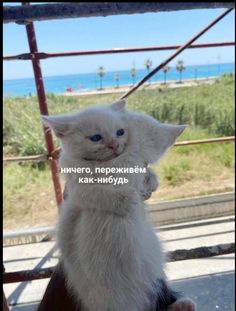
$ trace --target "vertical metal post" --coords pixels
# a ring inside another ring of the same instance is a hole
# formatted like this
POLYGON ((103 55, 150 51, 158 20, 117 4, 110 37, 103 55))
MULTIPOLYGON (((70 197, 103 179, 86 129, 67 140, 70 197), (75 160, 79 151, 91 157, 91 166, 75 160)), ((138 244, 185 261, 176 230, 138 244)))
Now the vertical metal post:
MULTIPOLYGON (((48 111, 46 98, 43 80, 41 69, 40 60, 32 59, 32 63, 34 74, 37 92, 40 113, 44 115, 48 115, 48 111)), ((53 159, 49 160, 55 193, 58 208, 62 200, 62 194, 59 176, 58 172, 58 168, 57 161, 53 159)), ((38 52, 37 42, 33 22, 26 23, 26 29, 30 52, 34 53, 38 52)), ((48 154, 51 154, 54 149, 54 146, 51 132, 47 131, 45 127, 43 127, 46 144, 48 154)), ((26 2, 22 2, 22 5, 30 5, 30 3, 26 2)))
POLYGON ((7 302, 4 291, 3 292, 3 311, 9 311, 8 303, 7 302))
MULTIPOLYGON (((6 297, 5 296, 4 289, 3 292, 3 311, 9 311, 9 308, 6 297)), ((4 275, 5 271, 5 268, 3 263, 3 271, 2 271, 4 275)))

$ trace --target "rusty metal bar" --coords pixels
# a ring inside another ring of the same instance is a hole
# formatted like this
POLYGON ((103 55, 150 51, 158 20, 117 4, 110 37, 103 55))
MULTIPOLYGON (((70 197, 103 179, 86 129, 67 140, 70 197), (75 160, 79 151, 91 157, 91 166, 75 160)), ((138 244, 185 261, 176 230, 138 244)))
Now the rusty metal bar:
MULTIPOLYGON (((3 292, 3 311, 9 311, 8 303, 6 297, 5 296, 4 289, 3 292)), ((3 276, 5 272, 5 268, 3 263, 3 272, 2 270, 3 274, 3 276)))
POLYGON ((235 252, 235 243, 227 243, 225 244, 221 244, 212 246, 200 247, 192 249, 185 249, 172 251, 167 253, 168 262, 172 262, 175 261, 192 259, 201 258, 211 257, 216 256, 233 253, 235 252))
POLYGON ((9 311, 8 302, 7 304, 7 299, 6 299, 4 291, 3 292, 3 311, 9 311))
POLYGON ((201 31, 186 43, 182 46, 175 52, 154 69, 136 84, 128 91, 123 95, 119 99, 123 99, 129 96, 143 84, 147 81, 155 74, 171 61, 178 55, 187 48, 195 41, 211 28, 233 10, 234 9, 228 9, 223 13, 215 19, 201 31))
POLYGON ((203 144, 219 142, 235 141, 235 136, 229 136, 227 137, 212 138, 199 140, 187 141, 183 141, 177 142, 173 145, 176 146, 184 146, 188 145, 203 144))
MULTIPOLYGON (((194 248, 192 249, 182 249, 168 252, 166 255, 168 259, 168 262, 171 262, 180 260, 184 260, 209 257, 216 256, 233 253, 235 252, 235 243, 225 243, 227 244, 222 244, 211 246, 194 248)), ((13 283, 17 282, 30 281, 38 279, 49 278, 55 270, 55 265, 54 267, 38 269, 13 272, 5 273, 3 277, 3 283, 13 283)))
POLYGON ((161 2, 94 2, 90 3, 82 2, 58 2, 60 3, 46 4, 39 4, 28 7, 12 6, 3 6, 3 22, 5 23, 16 22, 20 24, 29 21, 39 21, 56 19, 101 16, 128 14, 152 12, 158 12, 182 10, 216 8, 235 8, 235 2, 161 2))
MULTIPOLYGON (((3 158, 4 163, 5 162, 14 162, 33 161, 43 161, 55 159, 58 159, 60 152, 60 148, 56 148, 50 156, 42 154, 42 155, 29 156, 17 157, 7 157, 3 158)), ((186 146, 190 145, 203 144, 221 142, 235 141, 235 136, 228 136, 226 137, 212 138, 199 140, 185 141, 176 142, 173 146, 186 146)))
MULTIPOLYGON (((32 59, 32 63, 34 74, 36 86, 39 105, 40 113, 43 115, 48 115, 48 111, 46 98, 40 62, 39 60, 32 59)), ((57 205, 59 207, 62 201, 62 194, 58 170, 57 160, 51 160, 50 163, 51 172, 53 181, 56 199, 57 205)), ((26 29, 29 46, 31 53, 37 53, 38 51, 36 36, 33 23, 26 24, 26 29)), ((43 128, 47 149, 48 153, 51 154, 54 149, 53 141, 51 132, 46 130, 45 125, 43 128)), ((26 6, 30 4, 24 2, 23 5, 26 6)))
POLYGON ((32 161, 46 161, 48 159, 47 155, 42 154, 42 155, 27 156, 13 157, 6 157, 2 160, 5 162, 15 162, 32 161))
POLYGON ((4 274, 3 277, 3 283, 12 283, 19 282, 30 281, 34 280, 39 279, 49 278, 52 274, 55 269, 55 267, 49 267, 51 268, 46 268, 30 270, 26 270, 14 272, 9 272, 4 274))
POLYGON ((7 162, 14 161, 18 162, 27 161, 43 161, 50 160, 50 161, 54 159, 57 160, 59 157, 60 151, 60 147, 59 147, 55 149, 50 153, 52 154, 48 154, 34 155, 30 156, 14 157, 5 157, 3 161, 7 162))
MULTIPOLYGON (((90 55, 109 54, 125 53, 136 52, 157 51, 174 50, 180 48, 180 45, 171 45, 169 46, 152 46, 140 48, 135 47, 127 48, 116 48, 112 49, 94 50, 81 51, 63 52, 56 52, 48 53, 44 52, 28 53, 21 53, 23 54, 4 56, 3 60, 7 61, 14 60, 21 60, 44 59, 57 57, 80 56, 90 55)), ((218 42, 214 43, 208 43, 194 44, 189 46, 188 49, 205 48, 217 47, 228 46, 234 46, 236 42, 218 42)))

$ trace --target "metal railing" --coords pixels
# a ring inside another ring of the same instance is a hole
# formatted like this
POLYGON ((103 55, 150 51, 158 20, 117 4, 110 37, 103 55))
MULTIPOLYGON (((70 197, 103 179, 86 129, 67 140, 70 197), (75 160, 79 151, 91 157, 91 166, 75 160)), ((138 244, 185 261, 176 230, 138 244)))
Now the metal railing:
MULTIPOLYGON (((11 157, 7 157, 3 158, 3 162, 7 163, 8 162, 16 162, 35 161, 45 161, 53 159, 58 159, 59 157, 60 152, 61 148, 57 148, 50 154, 44 154, 31 156, 11 157)), ((213 143, 226 142, 233 141, 235 140, 235 136, 227 136, 223 137, 205 139, 198 140, 184 141, 175 142, 174 147, 182 146, 186 146, 200 144, 206 144, 213 143)))
MULTIPOLYGON (((14 60, 29 60, 32 62, 40 112, 41 114, 48 115, 47 101, 44 86, 43 78, 40 65, 40 60, 52 57, 56 57, 107 54, 136 52, 170 50, 175 50, 175 52, 154 69, 132 88, 120 97, 125 98, 130 95, 184 50, 188 48, 192 49, 221 46, 231 46, 235 44, 234 42, 224 42, 212 43, 192 44, 194 42, 233 10, 235 2, 175 2, 171 3, 157 2, 127 2, 95 3, 91 4, 86 2, 80 3, 60 3, 33 5, 27 2, 23 2, 21 6, 3 6, 3 23, 14 23, 25 25, 26 29, 30 52, 18 55, 4 56, 3 60, 7 61, 14 60), (200 9, 205 8, 229 8, 181 47, 180 45, 162 46, 158 46, 139 48, 121 48, 104 50, 80 51, 57 53, 47 53, 38 51, 37 42, 33 21, 37 21, 68 18, 72 18, 96 16, 106 16, 119 14, 127 14, 181 10, 200 9)), ((46 130, 43 126, 47 150, 47 155, 40 155, 25 157, 5 158, 4 162, 15 161, 49 160, 54 187, 57 205, 59 206, 62 201, 62 194, 58 171, 57 159, 58 153, 54 146, 51 132, 46 130)), ((53 268, 39 271, 23 271, 14 272, 14 276, 10 273, 4 273, 4 283, 13 282, 18 282, 48 277, 52 274, 53 268)), ((235 137, 231 137, 215 138, 203 140, 176 143, 175 146, 217 142, 228 141, 233 141, 235 137)), ((227 250, 228 253, 234 251, 233 245, 229 245, 222 248, 227 250)), ((3 292, 4 303, 5 301, 4 310, 9 310, 3 292)), ((185 258, 193 258, 192 251, 185 258)), ((212 252, 207 252, 207 257, 212 252)))
MULTIPOLYGON (((108 54, 127 53, 136 52, 159 51, 173 50, 177 49, 181 47, 180 45, 170 45, 168 46, 153 46, 145 47, 137 48, 139 47, 125 48, 118 48, 99 50, 91 50, 79 51, 46 53, 44 52, 26 53, 15 55, 7 56, 3 57, 3 60, 24 60, 43 59, 60 57, 79 56, 86 56, 93 55, 108 54)), ((188 47, 188 49, 207 48, 217 47, 234 46, 236 42, 215 42, 213 43, 209 43, 193 44, 188 47)))
POLYGON ((197 9, 218 8, 235 8, 235 2, 158 2, 146 2, 142 3, 138 2, 95 2, 91 4, 86 2, 70 3, 66 2, 60 3, 33 5, 31 7, 23 6, 25 7, 15 6, 5 6, 3 9, 3 23, 10 23, 15 22, 19 24, 23 24, 29 21, 39 21, 57 19, 100 16, 104 16, 139 13, 156 12, 165 12, 172 11, 197 9))

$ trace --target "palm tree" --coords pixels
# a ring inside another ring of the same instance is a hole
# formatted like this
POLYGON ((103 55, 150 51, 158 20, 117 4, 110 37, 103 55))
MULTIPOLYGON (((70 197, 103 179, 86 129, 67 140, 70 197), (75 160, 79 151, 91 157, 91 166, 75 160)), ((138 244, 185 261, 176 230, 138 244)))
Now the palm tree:
POLYGON ((98 74, 100 78, 100 89, 102 89, 102 78, 103 78, 105 74, 105 70, 103 66, 100 66, 98 69, 98 74))
POLYGON ((116 87, 119 88, 119 83, 120 77, 119 73, 116 73, 114 77, 114 78, 116 82, 116 87))
POLYGON ((136 73, 137 73, 134 63, 133 65, 130 72, 133 82, 133 86, 135 82, 136 73))
MULTIPOLYGON (((151 66, 152 68, 152 60, 151 59, 147 59, 145 62, 145 63, 146 68, 149 74, 150 71, 151 66)), ((149 80, 149 85, 150 83, 150 78, 149 80)))
POLYGON ((167 65, 165 65, 162 70, 163 70, 164 74, 164 84, 166 84, 166 81, 167 73, 170 69, 171 68, 167 65))
POLYGON ((195 73, 195 81, 197 81, 198 75, 198 67, 195 67, 194 71, 195 73))
POLYGON ((182 71, 185 70, 184 64, 183 60, 180 60, 177 62, 176 69, 179 73, 179 83, 183 82, 182 81, 182 71))

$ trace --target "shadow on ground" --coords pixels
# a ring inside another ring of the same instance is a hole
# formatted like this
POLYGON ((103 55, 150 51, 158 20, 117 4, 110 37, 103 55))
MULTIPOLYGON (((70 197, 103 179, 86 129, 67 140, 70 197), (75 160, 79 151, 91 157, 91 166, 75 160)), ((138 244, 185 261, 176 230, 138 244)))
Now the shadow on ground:
POLYGON ((204 276, 193 278, 180 280, 171 282, 173 289, 183 292, 185 296, 192 298, 196 302, 199 311, 212 311, 216 310, 223 311, 235 311, 235 294, 234 278, 235 274, 233 271, 231 272, 216 274, 212 274, 204 276))
POLYGON ((9 309, 12 311, 36 311, 37 309, 38 303, 34 303, 26 305, 25 304, 14 306, 13 306, 9 309))

